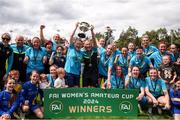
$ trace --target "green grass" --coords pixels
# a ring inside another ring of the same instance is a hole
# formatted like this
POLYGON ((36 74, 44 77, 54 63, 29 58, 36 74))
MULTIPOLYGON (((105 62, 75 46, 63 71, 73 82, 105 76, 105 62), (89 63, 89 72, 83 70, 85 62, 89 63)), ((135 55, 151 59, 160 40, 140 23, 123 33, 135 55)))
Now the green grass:
MULTIPOLYGON (((68 117, 57 119, 52 119, 55 120, 172 120, 174 119, 170 116, 166 114, 159 115, 155 114, 152 115, 146 114, 142 115, 140 115, 136 117, 121 117, 123 116, 115 117, 112 116, 108 117, 104 117, 100 116, 102 117, 95 116, 79 117, 74 118, 72 117, 68 117)), ((29 120, 31 119, 35 119, 35 116, 31 114, 32 115, 30 115, 25 118, 29 118, 29 120)), ((47 120, 49 119, 45 119, 43 120, 47 120)))

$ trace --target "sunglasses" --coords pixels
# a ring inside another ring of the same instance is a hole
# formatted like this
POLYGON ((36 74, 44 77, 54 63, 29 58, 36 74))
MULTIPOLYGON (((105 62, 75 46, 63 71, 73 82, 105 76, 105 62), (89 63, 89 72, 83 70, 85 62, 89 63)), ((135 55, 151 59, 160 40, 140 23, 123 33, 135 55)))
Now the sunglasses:
POLYGON ((4 40, 9 41, 11 39, 7 38, 1 38, 4 40))

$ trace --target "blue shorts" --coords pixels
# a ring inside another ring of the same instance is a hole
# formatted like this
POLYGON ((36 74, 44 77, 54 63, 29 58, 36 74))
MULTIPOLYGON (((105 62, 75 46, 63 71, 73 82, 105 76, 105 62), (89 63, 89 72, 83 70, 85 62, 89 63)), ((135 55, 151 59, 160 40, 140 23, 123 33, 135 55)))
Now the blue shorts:
POLYGON ((173 114, 180 114, 180 106, 172 106, 172 110, 173 114))
POLYGON ((35 111, 38 107, 39 108, 38 104, 33 104, 35 105, 30 105, 30 111, 33 112, 34 112, 34 109, 35 111))
POLYGON ((139 101, 140 106, 142 107, 146 105, 147 105, 147 103, 148 101, 146 96, 142 96, 144 97, 140 100, 142 101, 139 101))
POLYGON ((71 73, 66 73, 66 77, 64 77, 68 80, 67 81, 66 80, 67 84, 69 87, 80 86, 80 75, 76 75, 71 73))

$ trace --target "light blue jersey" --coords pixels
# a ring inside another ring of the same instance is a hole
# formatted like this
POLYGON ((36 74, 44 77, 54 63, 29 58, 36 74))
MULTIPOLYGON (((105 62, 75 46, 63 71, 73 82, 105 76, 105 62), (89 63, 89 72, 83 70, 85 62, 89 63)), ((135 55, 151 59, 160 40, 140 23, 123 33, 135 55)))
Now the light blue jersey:
POLYGON ((130 77, 130 79, 128 75, 126 75, 125 81, 129 81, 128 89, 144 89, 146 85, 146 84, 145 80, 143 80, 140 78, 130 77))
POLYGON ((154 97, 158 97, 163 95, 163 91, 167 90, 166 84, 165 84, 164 80, 160 79, 153 80, 152 81, 150 77, 146 77, 145 82, 146 80, 146 84, 150 92, 154 97))
POLYGON ((111 81, 110 79, 111 84, 111 88, 114 89, 118 88, 123 89, 124 89, 124 78, 120 77, 117 77, 115 74, 111 76, 111 81))
POLYGON ((121 53, 116 64, 117 65, 122 67, 123 76, 124 74, 126 76, 128 73, 128 63, 129 65, 128 61, 129 63, 128 58, 128 54, 125 58, 121 53))
POLYGON ((53 43, 52 50, 55 51, 58 45, 59 46, 63 46, 64 47, 65 46, 63 41, 62 40, 58 41, 58 44, 53 38, 52 43, 53 43), (62 42, 63 42, 63 43, 62 44, 62 42))
POLYGON ((52 50, 55 51, 57 46, 59 45, 53 40, 52 39, 53 47, 52 45, 52 50))
POLYGON ((146 73, 149 69, 149 67, 151 63, 150 59, 148 57, 144 56, 143 55, 141 59, 136 58, 138 57, 137 56, 133 56, 135 57, 131 58, 129 65, 130 67, 137 66, 138 66, 140 70, 140 74, 146 74, 146 73))
POLYGON ((98 52, 99 55, 104 52, 106 51, 106 49, 102 47, 99 47, 97 48, 98 52))
POLYGON ((115 60, 116 56, 120 55, 121 53, 121 51, 119 50, 117 50, 112 53, 112 57, 113 61, 115 60))
POLYGON ((116 50, 116 51, 112 53, 112 57, 109 62, 109 69, 110 67, 112 71, 111 74, 114 74, 115 72, 114 63, 116 56, 120 55, 121 53, 121 51, 120 50, 116 50))
POLYGON ((112 56, 108 56, 106 55, 106 51, 105 51, 101 53, 100 56, 98 67, 99 74, 104 75, 102 76, 107 76, 108 68, 108 67, 110 63, 111 58, 112 60, 112 56))
POLYGON ((67 73, 71 73, 76 75, 80 75, 81 69, 81 65, 82 55, 81 51, 77 51, 74 46, 74 44, 70 44, 69 48, 68 49, 66 61, 65 66, 65 68, 64 68, 67 73))
POLYGON ((43 58, 45 55, 45 48, 41 47, 40 49, 35 49, 31 47, 30 48, 26 50, 25 56, 28 56, 29 60, 27 64, 27 69, 26 73, 28 74, 32 72, 33 70, 37 70, 39 72, 43 72, 44 70, 43 58))
POLYGON ((25 52, 29 47, 30 46, 24 45, 22 47, 18 47, 17 44, 12 44, 11 47, 12 48, 14 53, 23 54, 25 54, 25 52))
POLYGON ((146 48, 143 48, 143 53, 147 56, 149 56, 153 53, 159 50, 154 46, 150 45, 146 48))
POLYGON ((130 58, 131 58, 136 55, 136 51, 131 51, 133 52, 128 52, 128 56, 130 56, 130 58))

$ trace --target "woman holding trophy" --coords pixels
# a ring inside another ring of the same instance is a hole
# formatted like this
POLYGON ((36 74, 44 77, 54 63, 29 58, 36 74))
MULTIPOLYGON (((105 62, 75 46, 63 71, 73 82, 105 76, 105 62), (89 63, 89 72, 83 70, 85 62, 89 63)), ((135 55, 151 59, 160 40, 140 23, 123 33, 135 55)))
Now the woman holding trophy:
POLYGON ((84 46, 81 50, 83 55, 83 58, 84 68, 82 76, 83 80, 83 87, 97 87, 98 83, 98 70, 97 66, 98 66, 97 58, 98 54, 97 47, 97 43, 96 43, 94 31, 93 32, 94 27, 85 22, 81 22, 86 24, 83 26, 89 29, 86 30, 89 30, 90 29, 92 37, 92 39, 86 39, 84 42, 84 46))
POLYGON ((66 72, 67 84, 70 87, 79 87, 80 85, 80 80, 81 66, 82 54, 80 50, 82 46, 82 41, 79 39, 74 39, 74 35, 78 27, 79 23, 77 23, 75 28, 71 36, 70 37, 70 44, 67 51, 67 56, 65 66, 64 68, 66 72))

